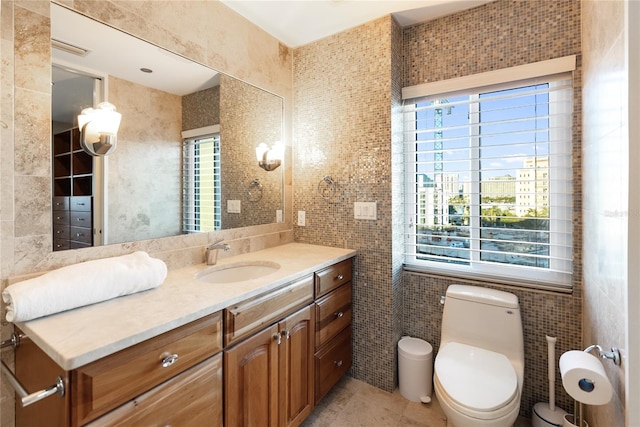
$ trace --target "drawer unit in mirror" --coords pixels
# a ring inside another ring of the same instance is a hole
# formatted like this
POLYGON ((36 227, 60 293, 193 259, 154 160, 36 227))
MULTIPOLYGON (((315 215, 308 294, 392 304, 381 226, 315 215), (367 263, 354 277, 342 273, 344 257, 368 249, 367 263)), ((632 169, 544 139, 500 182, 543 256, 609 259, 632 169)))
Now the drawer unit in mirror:
POLYGON ((63 132, 57 133, 53 136, 53 162, 52 166, 53 192, 52 208, 53 214, 53 251, 93 246, 93 158, 80 148, 78 128, 74 128, 63 132), (67 231, 62 231, 58 225, 70 227, 67 231), (64 237, 65 233, 69 237, 64 237))

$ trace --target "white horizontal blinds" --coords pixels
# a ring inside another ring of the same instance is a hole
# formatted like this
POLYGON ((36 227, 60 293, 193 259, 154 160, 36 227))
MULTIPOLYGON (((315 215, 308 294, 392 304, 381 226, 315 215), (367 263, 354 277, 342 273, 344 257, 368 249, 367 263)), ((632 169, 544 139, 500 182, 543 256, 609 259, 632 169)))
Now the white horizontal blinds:
POLYGON ((183 233, 215 231, 221 228, 220 142, 219 134, 213 134, 205 136, 183 139, 183 233))
POLYGON ((572 173, 571 166, 572 130, 572 92, 570 75, 557 75, 550 79, 537 79, 510 84, 492 85, 489 91, 468 90, 441 96, 434 95, 405 103, 405 135, 407 202, 406 264, 427 266, 469 274, 537 281, 563 286, 570 284, 572 265, 572 173))

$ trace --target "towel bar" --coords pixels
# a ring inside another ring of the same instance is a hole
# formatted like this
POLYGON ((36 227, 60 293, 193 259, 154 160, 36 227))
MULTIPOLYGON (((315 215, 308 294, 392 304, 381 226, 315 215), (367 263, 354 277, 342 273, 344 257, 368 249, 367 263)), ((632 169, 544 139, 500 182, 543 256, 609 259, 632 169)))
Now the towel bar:
MULTIPOLYGON (((58 376, 54 385, 51 386, 33 393, 28 393, 3 360, 0 360, 0 367, 1 371, 19 396, 22 407, 25 407, 55 394, 61 397, 63 397, 65 393, 65 387, 63 378, 58 376)), ((2 348, 10 346, 17 347, 24 336, 13 333, 11 340, 3 341, 0 346, 2 348)))

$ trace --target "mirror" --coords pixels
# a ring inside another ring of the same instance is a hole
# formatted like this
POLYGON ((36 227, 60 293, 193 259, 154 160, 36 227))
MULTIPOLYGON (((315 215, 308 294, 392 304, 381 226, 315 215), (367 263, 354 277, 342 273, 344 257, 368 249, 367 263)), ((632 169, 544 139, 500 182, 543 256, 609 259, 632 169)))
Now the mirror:
POLYGON ((51 4, 52 69, 53 84, 52 95, 52 165, 54 250, 166 237, 185 233, 185 222, 197 225, 186 227, 200 232, 281 222, 283 206, 283 167, 269 172, 258 166, 255 149, 261 142, 270 145, 283 140, 283 102, 282 98, 91 19, 57 4, 51 4), (117 138, 117 149, 107 157, 90 157, 77 143, 77 116, 83 108, 97 105, 102 100, 114 105, 122 116, 117 138), (198 178, 195 186, 185 183, 183 169, 189 157, 183 149, 184 139, 200 140, 217 137, 217 157, 214 169, 215 215, 205 203, 191 200, 187 193, 201 192, 198 178), (215 216, 215 224, 205 227, 204 217, 215 216), (87 236, 87 223, 95 230, 92 236, 87 236))

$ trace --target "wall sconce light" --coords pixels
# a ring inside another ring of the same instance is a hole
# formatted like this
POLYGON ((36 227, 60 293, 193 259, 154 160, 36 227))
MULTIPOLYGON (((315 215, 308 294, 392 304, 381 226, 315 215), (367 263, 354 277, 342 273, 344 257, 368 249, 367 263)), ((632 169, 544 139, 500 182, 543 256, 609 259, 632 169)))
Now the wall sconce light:
POLYGON ((260 167, 267 171, 272 171, 276 169, 281 165, 284 154, 284 146, 281 141, 277 141, 270 150, 265 143, 260 143, 256 148, 256 156, 260 167))
POLYGON ((107 102, 102 102, 95 108, 84 108, 78 117, 78 125, 80 129, 80 144, 85 151, 93 156, 105 156, 110 154, 116 149, 117 139, 117 133, 121 119, 121 114, 117 112, 115 106, 107 102))

